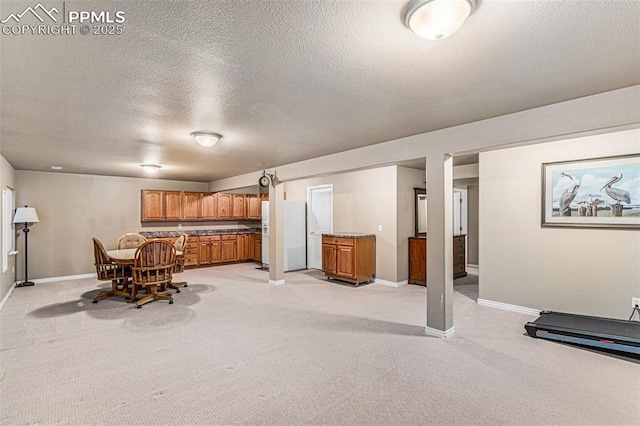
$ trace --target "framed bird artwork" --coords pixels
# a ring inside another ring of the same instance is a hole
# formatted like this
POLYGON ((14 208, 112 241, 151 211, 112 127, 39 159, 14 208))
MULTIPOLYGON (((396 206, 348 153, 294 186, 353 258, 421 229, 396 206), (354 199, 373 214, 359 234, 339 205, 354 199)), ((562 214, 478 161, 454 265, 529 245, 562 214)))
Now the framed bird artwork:
POLYGON ((542 227, 577 227, 630 228, 640 229, 640 154, 548 163, 542 163, 542 227))

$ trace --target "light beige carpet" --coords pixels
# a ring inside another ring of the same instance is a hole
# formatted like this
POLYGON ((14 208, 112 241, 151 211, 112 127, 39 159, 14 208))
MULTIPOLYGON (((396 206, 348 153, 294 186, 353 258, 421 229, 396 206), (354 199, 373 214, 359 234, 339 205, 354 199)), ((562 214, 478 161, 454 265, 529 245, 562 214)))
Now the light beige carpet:
POLYGON ((424 336, 426 297, 425 287, 411 285, 396 289, 373 284, 358 287, 326 281, 317 271, 287 273, 285 286, 268 287, 267 274, 250 263, 186 271, 181 277, 191 284, 175 297, 174 305, 156 301, 138 310, 117 297, 91 305, 91 298, 105 285, 93 279, 41 284, 28 288, 17 288, 0 313, 0 418, 3 425, 60 424, 254 424, 258 425, 343 424, 417 425, 422 424, 515 424, 640 425, 640 366, 637 362, 525 336, 523 325, 536 317, 477 306, 473 276, 456 283, 454 306, 455 338, 444 340, 424 336))

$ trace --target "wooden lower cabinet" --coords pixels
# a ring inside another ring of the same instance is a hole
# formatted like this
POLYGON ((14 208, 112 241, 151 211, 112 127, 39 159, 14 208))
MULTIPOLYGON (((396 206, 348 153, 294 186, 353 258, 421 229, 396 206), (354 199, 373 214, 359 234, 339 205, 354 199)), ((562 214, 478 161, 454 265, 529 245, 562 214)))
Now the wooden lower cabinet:
POLYGON ((237 242, 236 261, 242 261, 253 260, 254 246, 254 234, 237 234, 237 242))
POLYGON ((212 236, 199 236, 199 266, 221 263, 221 239, 220 235, 216 235, 212 236))
POLYGON ((337 248, 336 244, 329 243, 325 243, 323 237, 322 252, 322 269, 326 276, 337 274, 337 248))
MULTIPOLYGON (((422 237, 411 237, 409 240, 409 284, 415 284, 426 285, 426 281, 427 269, 426 265, 427 245, 426 238, 422 237)), ((466 270, 466 235, 453 236, 453 279, 464 277, 467 275, 466 270)))
POLYGON ((262 235, 260 234, 254 234, 254 253, 253 260, 260 263, 262 262, 262 235))
MULTIPOLYGON (((243 234, 229 234, 198 236, 189 236, 183 252, 185 257, 185 267, 209 266, 223 263, 227 263, 249 261, 261 261, 261 234, 245 233, 243 234)), ((151 238, 154 240, 163 240, 173 244, 177 239, 177 237, 164 237, 162 238, 151 238)))
POLYGON ((245 239, 244 250, 244 259, 242 260, 253 260, 254 258, 254 238, 255 238, 254 234, 244 234, 245 239))
POLYGON ((322 243, 322 269, 325 275, 329 278, 334 278, 354 283, 356 286, 361 283, 373 280, 375 276, 375 235, 341 236, 323 235, 322 243))
POLYGON ((237 234, 231 235, 221 235, 221 262, 235 262, 237 258, 237 234))
POLYGON ((189 237, 186 244, 184 248, 185 267, 198 266, 199 264, 199 244, 198 237, 189 237))

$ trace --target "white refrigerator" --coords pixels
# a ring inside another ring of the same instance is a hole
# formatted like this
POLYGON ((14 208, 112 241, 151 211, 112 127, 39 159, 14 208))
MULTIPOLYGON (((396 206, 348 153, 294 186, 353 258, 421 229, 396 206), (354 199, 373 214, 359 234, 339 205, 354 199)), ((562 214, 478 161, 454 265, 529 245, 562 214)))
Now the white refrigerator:
MULTIPOLYGON (((284 271, 291 271, 295 270, 306 269, 306 203, 303 201, 283 201, 284 223, 284 271)), ((263 268, 268 269, 269 263, 269 201, 262 201, 262 260, 263 268)))

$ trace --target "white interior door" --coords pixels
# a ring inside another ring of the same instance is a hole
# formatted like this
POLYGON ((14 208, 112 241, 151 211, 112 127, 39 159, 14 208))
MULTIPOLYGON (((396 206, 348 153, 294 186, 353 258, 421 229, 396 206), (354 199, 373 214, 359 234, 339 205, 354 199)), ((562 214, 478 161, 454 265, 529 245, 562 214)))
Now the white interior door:
POLYGON ((463 189, 454 189, 453 197, 454 195, 453 206, 454 217, 453 222, 453 235, 466 235, 467 233, 468 218, 467 205, 467 190, 463 189))
POLYGON ((307 218, 307 263, 309 268, 318 269, 322 269, 322 233, 333 233, 333 228, 332 185, 324 185, 322 186, 308 187, 307 192, 308 213, 307 218))

